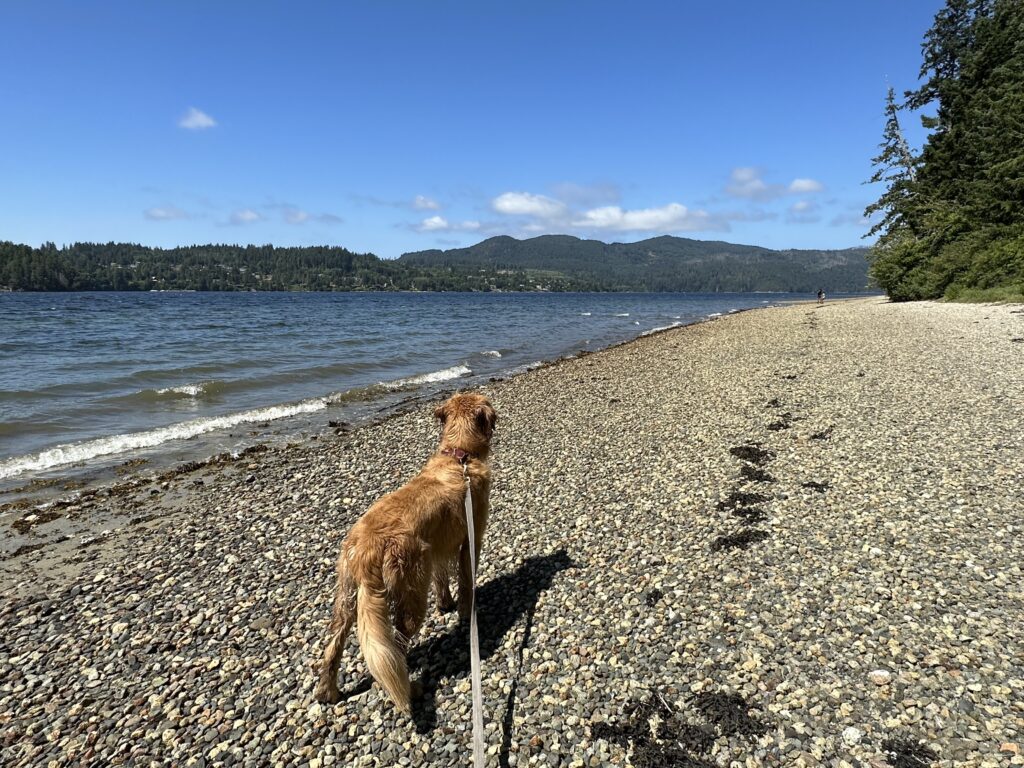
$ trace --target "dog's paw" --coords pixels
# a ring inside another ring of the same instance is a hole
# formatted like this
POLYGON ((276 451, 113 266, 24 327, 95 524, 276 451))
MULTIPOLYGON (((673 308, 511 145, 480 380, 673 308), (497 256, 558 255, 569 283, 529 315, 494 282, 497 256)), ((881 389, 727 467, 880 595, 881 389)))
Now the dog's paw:
POLYGON ((438 598, 436 606, 439 613, 444 614, 452 612, 456 607, 456 602, 454 598, 449 595, 447 598, 438 598))
POLYGON ((337 686, 321 686, 316 689, 314 696, 318 702, 326 704, 335 704, 339 702, 341 698, 340 692, 337 686))

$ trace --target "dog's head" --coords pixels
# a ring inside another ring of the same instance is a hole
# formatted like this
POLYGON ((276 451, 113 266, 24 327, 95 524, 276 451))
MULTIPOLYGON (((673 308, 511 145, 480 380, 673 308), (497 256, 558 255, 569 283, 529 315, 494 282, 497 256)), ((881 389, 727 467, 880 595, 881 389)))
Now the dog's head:
POLYGON ((441 425, 441 447, 459 448, 480 458, 486 458, 497 417, 496 413, 486 397, 473 393, 455 395, 435 409, 434 414, 439 420, 441 425))

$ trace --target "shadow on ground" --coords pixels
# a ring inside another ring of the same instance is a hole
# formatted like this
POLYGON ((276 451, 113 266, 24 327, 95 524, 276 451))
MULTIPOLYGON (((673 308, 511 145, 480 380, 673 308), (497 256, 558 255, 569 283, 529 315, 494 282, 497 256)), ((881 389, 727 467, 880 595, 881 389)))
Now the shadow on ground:
POLYGON ((711 748, 720 736, 737 737, 752 740, 767 732, 768 726, 750 714, 750 705, 737 694, 726 692, 708 692, 685 698, 686 707, 681 710, 669 703, 669 698, 658 691, 653 691, 648 698, 630 705, 623 720, 614 724, 599 722, 592 725, 593 735, 632 750, 631 763, 639 768, 712 768, 718 764, 711 759, 711 748))
MULTIPOLYGON (((522 670, 523 651, 529 641, 537 602, 541 593, 549 588, 557 574, 576 566, 564 549, 548 555, 528 558, 514 571, 488 582, 477 590, 478 621, 481 661, 490 658, 500 646, 506 634, 523 616, 527 617, 526 630, 518 651, 518 670, 510 691, 504 716, 503 754, 507 756, 511 735, 511 726, 519 675, 522 670)), ((409 659, 410 669, 420 669, 420 681, 423 687, 423 696, 413 715, 417 730, 422 733, 432 730, 437 726, 436 693, 440 679, 467 676, 470 671, 468 628, 467 623, 460 623, 457 627, 443 634, 435 636, 412 649, 409 659)))

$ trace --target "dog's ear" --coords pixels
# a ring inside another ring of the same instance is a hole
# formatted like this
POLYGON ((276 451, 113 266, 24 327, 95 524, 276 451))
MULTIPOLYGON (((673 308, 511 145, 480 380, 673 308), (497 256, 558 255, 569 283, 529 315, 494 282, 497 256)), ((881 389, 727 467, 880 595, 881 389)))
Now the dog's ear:
POLYGON ((491 436, 497 419, 497 414, 489 403, 486 402, 478 407, 474 415, 477 426, 481 433, 489 440, 491 436))
POLYGON ((435 407, 434 411, 434 415, 440 422, 443 427, 447 418, 447 403, 443 403, 435 407))

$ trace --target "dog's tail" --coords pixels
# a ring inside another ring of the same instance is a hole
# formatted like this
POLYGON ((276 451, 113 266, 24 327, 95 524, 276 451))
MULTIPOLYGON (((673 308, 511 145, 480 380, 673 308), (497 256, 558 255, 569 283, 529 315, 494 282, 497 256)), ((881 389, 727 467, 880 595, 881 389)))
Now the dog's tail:
POLYGON ((405 655, 397 639, 391 622, 388 602, 383 582, 379 579, 367 579, 359 583, 357 595, 357 632, 363 656, 372 675, 390 696, 398 710, 406 714, 411 714, 411 697, 410 682, 405 655))

